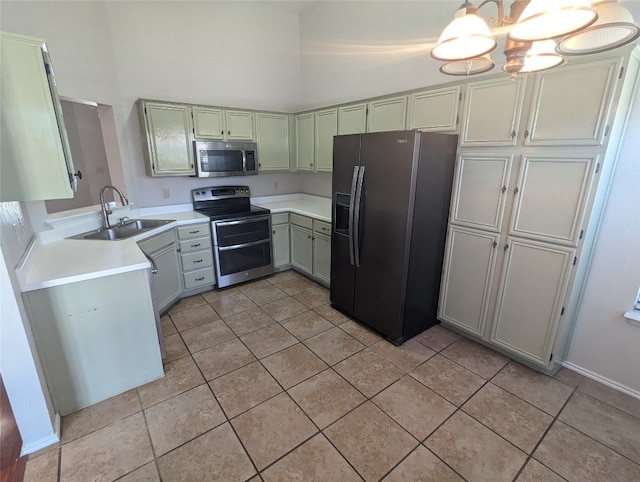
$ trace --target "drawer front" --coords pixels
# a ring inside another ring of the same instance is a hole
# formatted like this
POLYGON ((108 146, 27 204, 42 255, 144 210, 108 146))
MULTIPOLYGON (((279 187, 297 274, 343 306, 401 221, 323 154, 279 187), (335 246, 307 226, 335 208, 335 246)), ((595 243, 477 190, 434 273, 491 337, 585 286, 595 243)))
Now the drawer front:
POLYGON ((205 251, 199 251, 181 255, 183 271, 188 271, 193 269, 197 269, 212 266, 213 264, 213 255, 211 250, 207 250, 205 251))
POLYGON ((206 223, 194 224, 181 227, 178 228, 178 236, 180 240, 186 239, 205 236, 210 236, 210 227, 208 222, 206 223))
POLYGON ((181 252, 185 253, 207 249, 210 249, 212 245, 211 239, 208 235, 207 237, 195 238, 185 240, 181 240, 179 243, 181 252))
POLYGON ((297 214, 291 213, 290 215, 290 219, 291 223, 308 229, 312 229, 312 219, 308 217, 299 215, 297 214))
POLYGON ((289 222, 289 214, 287 213, 277 213, 271 215, 272 221, 272 225, 283 224, 285 224, 289 222))
POLYGON ((200 269, 195 271, 191 271, 184 274, 184 281, 185 289, 188 290, 200 286, 206 285, 210 285, 214 284, 214 276, 213 267, 208 267, 210 268, 200 269))
POLYGON ((160 249, 170 245, 176 242, 175 232, 173 228, 161 234, 156 235, 148 239, 138 242, 138 245, 142 251, 148 254, 156 252, 160 249))
POLYGON ((317 234, 320 234, 325 235, 330 237, 331 235, 331 224, 329 223, 324 222, 313 219, 313 232, 317 234))

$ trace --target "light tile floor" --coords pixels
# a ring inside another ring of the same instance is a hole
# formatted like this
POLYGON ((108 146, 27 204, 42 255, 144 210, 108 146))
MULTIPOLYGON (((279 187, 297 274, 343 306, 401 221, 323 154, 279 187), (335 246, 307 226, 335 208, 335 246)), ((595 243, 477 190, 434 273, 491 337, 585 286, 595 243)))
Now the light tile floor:
POLYGON ((41 482, 102 480, 145 481, 247 480, 392 481, 432 480, 513 481, 640 481, 640 401, 563 369, 555 378, 544 376, 437 325, 398 348, 331 308, 327 290, 289 270, 264 280, 180 300, 162 320, 168 355, 165 365, 166 377, 63 418, 61 443, 30 456, 24 480, 41 482))

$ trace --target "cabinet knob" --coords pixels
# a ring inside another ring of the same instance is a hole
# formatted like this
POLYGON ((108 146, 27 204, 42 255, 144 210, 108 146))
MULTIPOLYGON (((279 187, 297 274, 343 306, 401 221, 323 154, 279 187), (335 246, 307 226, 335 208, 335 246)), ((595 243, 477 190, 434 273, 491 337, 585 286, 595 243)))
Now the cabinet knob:
POLYGON ((308 239, 311 239, 311 235, 308 235, 308 239))
POLYGON ((515 130, 513 130, 511 134, 511 138, 514 139, 516 136, 517 135, 515 130))
POLYGON ((228 129, 228 135, 232 134, 231 133, 230 129, 229 131, 228 129))
POLYGON ((505 244, 503 249, 505 252, 509 249, 509 245, 507 244, 505 244))
POLYGON ((507 189, 507 188, 504 184, 501 190, 502 193, 505 193, 507 189))
POLYGON ((527 129, 524 134, 524 138, 527 139, 529 135, 529 131, 527 129))
POLYGON ((514 195, 518 194, 519 190, 518 186, 517 188, 516 186, 514 190, 514 195))
POLYGON ((221 131, 221 135, 224 135, 224 131, 222 129, 221 131))

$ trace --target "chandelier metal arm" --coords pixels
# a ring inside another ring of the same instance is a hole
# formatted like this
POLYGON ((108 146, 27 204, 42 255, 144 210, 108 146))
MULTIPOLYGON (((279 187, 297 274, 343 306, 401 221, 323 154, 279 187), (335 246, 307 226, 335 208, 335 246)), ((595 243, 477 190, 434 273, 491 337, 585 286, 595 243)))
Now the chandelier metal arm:
POLYGON ((487 4, 491 3, 495 3, 498 9, 498 21, 497 25, 500 26, 512 25, 516 23, 525 7, 529 4, 530 0, 515 0, 510 7, 510 16, 505 15, 504 0, 485 0, 477 7, 477 11, 487 4))

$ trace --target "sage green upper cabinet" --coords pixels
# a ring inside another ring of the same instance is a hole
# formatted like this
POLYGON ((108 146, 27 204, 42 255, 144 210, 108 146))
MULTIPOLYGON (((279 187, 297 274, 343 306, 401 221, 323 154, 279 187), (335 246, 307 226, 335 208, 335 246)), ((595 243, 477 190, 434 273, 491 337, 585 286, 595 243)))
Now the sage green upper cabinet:
POLYGON ((194 128, 194 134, 196 138, 217 139, 221 140, 224 139, 224 114, 222 109, 194 106, 192 109, 194 128))
POLYGON ((538 74, 535 81, 532 108, 525 134, 525 144, 530 145, 550 146, 573 145, 601 145, 607 133, 607 120, 612 108, 613 96, 618 79, 622 76, 621 59, 614 58, 586 64, 571 65, 538 74))
POLYGON ((462 87, 459 85, 453 87, 422 92, 413 94, 409 96, 409 101, 407 122, 406 129, 416 129, 422 131, 431 131, 450 132, 456 130, 458 115, 458 108, 461 95, 462 87))
POLYGON ((314 153, 315 149, 314 140, 314 113, 309 113, 295 116, 296 136, 296 153, 297 169, 300 171, 314 171, 314 153))
POLYGON ((457 164, 452 195, 450 215, 450 222, 460 225, 497 232, 501 231, 511 167, 513 156, 503 156, 487 154, 482 155, 460 154, 457 164))
POLYGON ((367 108, 366 104, 359 104, 353 105, 338 107, 338 135, 358 134, 366 132, 367 108))
POLYGON ((290 165, 289 116, 285 115, 269 113, 255 113, 259 171, 261 172, 276 171, 289 171, 290 165))
POLYGON ((248 111, 227 110, 213 107, 197 106, 193 106, 192 110, 194 126, 194 134, 196 138, 226 140, 245 140, 254 141, 253 113, 248 111))
POLYGON ((404 130, 405 126, 407 109, 407 96, 388 98, 368 103, 367 132, 376 132, 387 131, 404 130))
POLYGON ((1 97, 0 188, 0 201, 23 201, 68 198, 73 197, 73 166, 54 80, 43 40, 0 32, 1 59, 0 80, 1 97))
POLYGON ((547 154, 546 156, 526 157, 522 160, 518 182, 513 192, 514 204, 510 234, 545 241, 576 246, 581 228, 596 166, 597 155, 585 156, 561 154, 547 154))
POLYGON ((195 170, 193 157, 192 140, 191 108, 189 105, 165 103, 141 100, 139 104, 140 112, 147 143, 147 157, 150 176, 174 176, 195 175, 195 170))
POLYGON ((526 80, 526 76, 518 76, 514 81, 507 77, 470 83, 466 86, 466 95, 464 106, 463 122, 461 127, 460 146, 466 147, 495 146, 515 146, 518 141, 518 132, 526 80))
POLYGON ((330 109, 321 111, 315 113, 315 157, 316 171, 332 172, 333 164, 333 137, 337 135, 338 121, 337 109, 330 109))

